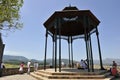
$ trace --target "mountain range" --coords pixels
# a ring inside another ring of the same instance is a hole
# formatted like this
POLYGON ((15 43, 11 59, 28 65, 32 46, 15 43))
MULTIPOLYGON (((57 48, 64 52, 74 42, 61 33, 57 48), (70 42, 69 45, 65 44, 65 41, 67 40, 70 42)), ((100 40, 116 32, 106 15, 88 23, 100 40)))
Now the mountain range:
MULTIPOLYGON (((27 61, 31 60, 31 62, 36 62, 43 63, 43 60, 29 59, 23 56, 19 56, 7 55, 3 55, 3 62, 29 62, 27 61)), ((120 59, 106 58, 107 59, 103 59, 103 64, 106 65, 111 65, 112 63, 112 61, 116 61, 117 64, 120 65, 120 59)), ((69 60, 67 59, 62 59, 61 61, 65 63, 66 64, 70 63, 69 62, 69 60)), ((52 63, 52 59, 48 59, 46 60, 48 64, 51 64, 52 63)), ((99 60, 94 60, 94 64, 99 64, 99 60)), ((81 62, 79 61, 73 61, 76 62, 81 62)), ((58 63, 59 63, 58 59, 57 62, 58 63)))
POLYGON ((20 64, 22 62, 26 63, 30 60, 32 62, 37 62, 42 63, 44 62, 39 60, 33 59, 29 59, 23 56, 19 56, 7 55, 3 55, 3 62, 7 63, 11 63, 20 64))

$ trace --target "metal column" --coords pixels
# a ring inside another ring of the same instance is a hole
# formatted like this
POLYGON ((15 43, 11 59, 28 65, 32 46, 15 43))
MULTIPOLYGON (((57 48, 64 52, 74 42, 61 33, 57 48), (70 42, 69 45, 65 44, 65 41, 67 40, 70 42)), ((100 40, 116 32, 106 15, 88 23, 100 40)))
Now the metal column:
POLYGON ((47 42, 48 32, 46 28, 46 33, 45 38, 46 36, 45 45, 45 50, 44 63, 44 70, 46 70, 46 61, 47 49, 47 42))
POLYGON ((58 20, 56 18, 54 29, 55 27, 55 72, 57 72, 57 39, 58 27, 58 20))
POLYGON ((94 71, 94 66, 93 61, 93 57, 92 44, 91 40, 90 27, 90 22, 88 17, 85 18, 87 18, 86 23, 86 24, 88 28, 88 42, 89 50, 89 54, 90 66, 93 73, 94 71))
POLYGON ((71 67, 70 55, 70 37, 68 35, 68 46, 69 58, 69 67, 71 67))
POLYGON ((90 44, 91 56, 91 64, 92 72, 94 72, 94 68, 93 57, 92 44, 91 39, 91 35, 89 36, 90 44))
POLYGON ((84 30, 85 40, 86 50, 87 58, 87 62, 88 66, 87 64, 88 72, 90 72, 89 59, 89 53, 88 48, 89 50, 88 45, 88 36, 86 28, 87 26, 86 20, 87 22, 86 16, 84 16, 84 30))
POLYGON ((71 53, 72 65, 72 69, 74 67, 73 56, 73 44, 72 46, 73 40, 71 35, 71 53))
POLYGON ((101 53, 100 44, 99 37, 99 33, 97 27, 96 28, 96 33, 98 45, 99 52, 100 64, 101 70, 104 70, 103 66, 101 53))
POLYGON ((53 42, 53 50, 52 61, 52 67, 54 67, 55 61, 54 62, 55 59, 55 55, 54 57, 55 51, 54 47, 55 45, 55 39, 54 34, 52 38, 53 42))
POLYGON ((61 24, 61 19, 59 17, 58 22, 59 34, 59 72, 61 72, 61 29, 60 22, 61 24))

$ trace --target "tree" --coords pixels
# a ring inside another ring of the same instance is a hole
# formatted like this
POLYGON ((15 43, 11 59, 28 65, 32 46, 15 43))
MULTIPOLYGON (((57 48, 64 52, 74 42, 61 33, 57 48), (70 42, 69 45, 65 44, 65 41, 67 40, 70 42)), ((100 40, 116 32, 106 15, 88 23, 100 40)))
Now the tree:
MULTIPOLYGON (((0 0, 0 32, 2 30, 6 30, 10 31, 12 29, 18 29, 22 27, 22 23, 19 22, 20 17, 19 12, 19 11, 23 4, 23 0, 0 0)), ((3 44, 1 36, 1 32, 0 34, 0 78, 2 75, 2 71, 1 66, 3 54, 5 44, 3 44)))
POLYGON ((22 23, 20 23, 19 18, 20 20, 20 15, 19 14, 20 8, 21 8, 23 4, 23 0, 0 0, 0 30, 5 30, 18 29, 22 28, 22 23))

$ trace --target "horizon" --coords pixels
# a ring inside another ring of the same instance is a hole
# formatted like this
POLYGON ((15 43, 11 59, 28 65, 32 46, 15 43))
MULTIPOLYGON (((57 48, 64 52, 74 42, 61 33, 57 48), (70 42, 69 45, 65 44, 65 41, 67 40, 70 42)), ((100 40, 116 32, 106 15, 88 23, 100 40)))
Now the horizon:
MULTIPOLYGON (((24 57, 27 58, 28 60, 30 60, 35 58, 28 58, 24 56, 19 56, 19 55, 3 55, 4 56, 24 57)), ((106 58, 101 60, 107 60, 107 59, 111 59, 111 60, 120 60, 120 58, 118 58, 116 59, 116 58, 106 58)), ((44 61, 44 60, 38 60, 38 59, 34 59, 39 61, 44 61)), ((52 58, 47 58, 47 60, 52 59, 52 58)), ((98 59, 94 59, 95 61, 97 60, 97 61, 99 61, 98 59)), ((67 58, 62 58, 62 59, 67 59, 68 60, 67 58)), ((74 60, 74 61, 78 61, 78 60, 74 60)), ((83 60, 85 60, 84 58, 83 60)), ((80 61, 80 60, 79 60, 80 61)), ((104 63, 104 62, 103 63, 104 63)))

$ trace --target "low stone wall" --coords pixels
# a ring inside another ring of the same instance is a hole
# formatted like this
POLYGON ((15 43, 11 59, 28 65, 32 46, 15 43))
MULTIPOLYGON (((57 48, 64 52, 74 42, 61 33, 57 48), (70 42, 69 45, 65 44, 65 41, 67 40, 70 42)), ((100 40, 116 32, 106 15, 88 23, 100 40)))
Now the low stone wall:
MULTIPOLYGON (((12 75, 16 74, 20 74, 19 69, 20 68, 5 68, 7 69, 3 69, 2 72, 2 76, 12 75)), ((27 67, 25 67, 23 73, 27 73, 27 67)), ((34 67, 31 67, 31 72, 35 71, 34 70, 34 67)), ((38 68, 38 70, 43 69, 43 66, 42 66, 38 68)), ((47 68, 50 68, 50 66, 47 66, 47 68)))

